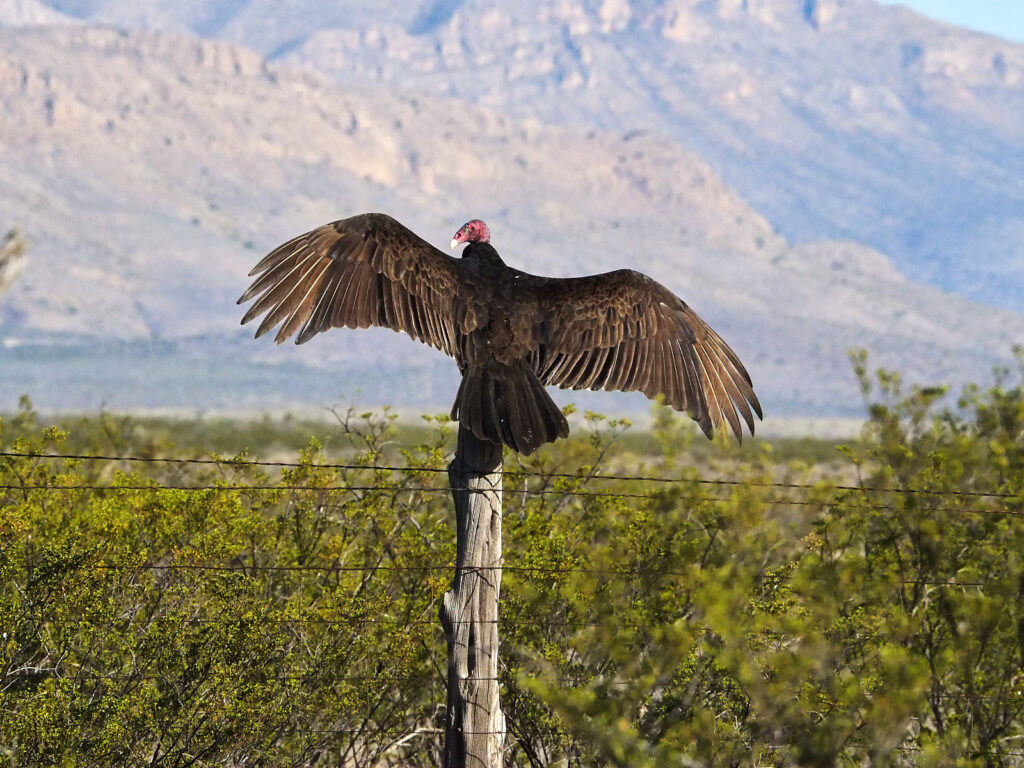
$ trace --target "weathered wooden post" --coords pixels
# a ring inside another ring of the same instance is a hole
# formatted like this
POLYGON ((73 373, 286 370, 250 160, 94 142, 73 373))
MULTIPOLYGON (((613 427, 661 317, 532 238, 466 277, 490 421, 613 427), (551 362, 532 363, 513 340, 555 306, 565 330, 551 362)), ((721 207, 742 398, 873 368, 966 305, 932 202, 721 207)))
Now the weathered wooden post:
POLYGON ((457 548, 454 579, 450 590, 445 594, 440 614, 447 641, 448 667, 444 768, 501 768, 505 726, 499 698, 498 665, 498 604, 501 575, 502 446, 480 440, 467 429, 460 428, 455 456, 449 467, 449 480, 456 507, 457 548))

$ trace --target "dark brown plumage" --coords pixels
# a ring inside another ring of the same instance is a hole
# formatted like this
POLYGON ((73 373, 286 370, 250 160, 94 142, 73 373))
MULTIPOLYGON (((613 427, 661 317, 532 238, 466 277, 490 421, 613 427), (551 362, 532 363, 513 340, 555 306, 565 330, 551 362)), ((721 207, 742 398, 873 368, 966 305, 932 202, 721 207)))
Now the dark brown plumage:
POLYGON ((725 422, 742 439, 741 418, 751 433, 762 413, 749 376, 737 356, 684 302, 651 278, 629 269, 581 278, 559 279, 534 276, 506 266, 488 241, 487 227, 476 219, 463 227, 452 243, 468 242, 461 259, 447 256, 389 216, 373 212, 338 221, 297 237, 269 253, 249 274, 257 277, 238 303, 256 299, 243 318, 243 325, 263 314, 256 338, 281 325, 275 337, 278 344, 297 332, 296 344, 332 327, 385 327, 405 332, 456 359, 463 377, 451 415, 479 437, 529 454, 545 442, 569 435, 566 420, 544 389, 546 385, 575 389, 638 390, 652 398, 662 395, 677 410, 686 411, 709 437, 725 422))

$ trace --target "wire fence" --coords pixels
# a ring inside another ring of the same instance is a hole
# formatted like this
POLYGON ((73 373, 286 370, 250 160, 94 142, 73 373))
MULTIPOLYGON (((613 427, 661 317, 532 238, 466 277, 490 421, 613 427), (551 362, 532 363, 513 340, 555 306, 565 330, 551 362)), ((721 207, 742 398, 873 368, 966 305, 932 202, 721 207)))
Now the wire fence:
MULTIPOLYGON (((62 485, 30 484, 0 484, 0 490, 149 492, 164 491, 219 492, 266 491, 339 493, 344 492, 451 493, 448 487, 403 487, 383 484, 357 485, 220 484, 206 485, 161 484, 125 485, 107 483, 62 485)), ((451 572, 451 565, 320 564, 316 565, 205 564, 115 563, 96 563, 89 566, 95 570, 142 571, 196 571, 254 573, 297 572, 338 573, 451 572)), ((846 492, 855 491, 976 498, 1016 498, 1011 494, 851 486, 841 485, 758 482, 751 484, 736 480, 671 478, 634 475, 574 475, 565 473, 505 472, 526 477, 639 482, 649 481, 664 484, 748 485, 754 487, 846 492)), ((298 462, 118 456, 91 454, 44 454, 5 451, 0 453, 0 458, 22 458, 150 463, 172 463, 182 465, 235 465, 445 474, 445 469, 336 463, 304 464, 298 462)), ((574 574, 635 577, 653 575, 650 568, 588 568, 576 566, 501 565, 466 567, 466 571, 501 571, 515 573, 563 575, 574 574)), ((565 489, 523 489, 515 489, 515 495, 586 497, 627 499, 652 499, 656 494, 600 492, 565 489)), ((946 513, 1021 516, 1024 510, 935 507, 924 506, 911 509, 916 513, 946 513)), ((951 579, 939 580, 908 578, 896 580, 895 584, 941 587, 985 587, 989 581, 951 579)), ((827 506, 835 502, 770 497, 757 499, 758 503, 770 505, 827 506)), ((860 504, 841 500, 842 508, 882 511, 905 509, 899 504, 860 504)), ((692 501, 707 503, 727 501, 727 497, 695 496, 692 501)), ((686 577, 686 572, 658 569, 657 576, 686 577)), ((778 578, 784 581, 792 577, 787 575, 778 578)))
MULTIPOLYGON (((266 491, 271 492, 307 492, 338 493, 355 492, 401 494, 405 493, 450 494, 450 489, 439 487, 407 487, 388 485, 291 485, 284 484, 266 485, 187 485, 154 483, 147 485, 94 484, 55 485, 39 484, 0 484, 0 491, 26 491, 71 492, 78 491, 137 492, 174 491, 189 493, 266 491)), ((553 489, 514 489, 514 495, 541 497, 593 498, 631 500, 651 500, 659 498, 657 493, 626 493, 553 489)), ((758 498, 758 503, 774 506, 838 506, 849 509, 863 509, 879 511, 893 511, 907 508, 899 504, 867 504, 818 500, 775 498, 758 498)), ((915 513, 952 513, 969 515, 1024 516, 1024 510, 1001 508, 962 508, 937 506, 911 508, 915 513)), ((728 497, 696 496, 690 500, 700 503, 728 502, 728 497)), ((466 492, 486 495, 496 493, 494 489, 478 489, 466 488, 466 492)), ((933 495, 942 495, 939 491, 933 495)))
MULTIPOLYGON (((660 484, 731 486, 804 490, 893 493, 915 495, 937 495, 950 497, 1020 499, 1014 494, 991 491, 966 491, 958 489, 928 489, 821 483, 817 484, 712 478, 692 478, 639 475, 617 475, 598 473, 589 474, 546 472, 505 469, 502 474, 512 477, 518 477, 591 481, 648 482, 660 484)), ((141 463, 165 463, 186 465, 253 467, 303 468, 433 474, 447 474, 448 470, 444 468, 328 462, 312 464, 308 463, 246 459, 153 457, 101 455, 97 454, 63 454, 2 451, 0 458, 26 458, 141 463)))
MULTIPOLYGON (((752 488, 774 492, 756 503, 774 506, 853 508, 880 511, 908 511, 918 514, 994 515, 1011 517, 1024 515, 1021 497, 997 491, 890 487, 828 483, 807 483, 643 475, 591 474, 506 470, 504 474, 514 478, 583 482, 644 483, 671 487, 752 488), (888 494, 903 497, 899 503, 870 503, 831 498, 787 498, 778 494, 785 491, 813 492, 823 494, 888 494), (945 500, 943 506, 917 502, 918 498, 945 500), (954 504, 961 500, 971 504, 963 508, 954 504)), ((430 494, 450 494, 449 487, 371 483, 332 484, 300 483, 115 483, 56 484, 0 483, 0 492, 88 492, 111 493, 175 491, 190 493, 238 492, 430 494)), ((448 474, 444 468, 331 462, 317 463, 239 459, 124 456, 77 453, 41 453, 2 451, 0 459, 52 460, 240 468, 320 469, 362 473, 384 472, 415 476, 448 474)), ((99 571, 142 572, 217 572, 247 575, 282 573, 348 573, 375 574, 453 572, 451 565, 338 564, 269 565, 256 563, 205 564, 201 563, 138 563, 96 562, 81 566, 99 571)), ((500 571, 525 575, 587 575, 601 578, 686 577, 688 572, 652 567, 617 568, 502 564, 467 568, 471 571, 500 571)), ((414 617, 368 616, 337 617, 311 615, 238 617, 278 625, 384 625, 441 628, 441 620, 414 617)), ((621 493, 573 488, 514 488, 516 496, 646 500, 662 498, 659 491, 621 493)), ((555 629, 582 629, 608 627, 608 621, 552 619, 542 621, 503 617, 489 622, 451 622, 455 624, 483 623, 555 629)), ((142 673, 74 670, 63 674, 63 679, 80 680, 173 683, 172 677, 142 673)), ((375 683, 402 686, 422 681, 423 675, 360 674, 331 676, 328 683, 375 683)), ((893 585, 950 588, 985 588, 990 579, 893 579, 893 585)), ((969 692, 942 692, 942 697, 1024 707, 1024 696, 1001 697, 969 692)), ((443 729, 414 727, 389 730, 374 729, 374 738, 400 739, 444 733, 443 729)), ((136 616, 98 623, 85 619, 62 619, 52 623, 69 626, 131 627, 136 616)), ((185 624, 221 623, 225 620, 168 615, 146 617, 139 625, 167 621, 185 624)), ((289 732, 324 735, 366 735, 366 728, 308 729, 296 727, 289 732)), ((324 676, 310 673, 265 676, 268 681, 324 682, 324 676)), ((719 738, 777 751, 793 749, 793 744, 761 743, 757 738, 719 738)), ((57 669, 31 668, 9 672, 7 677, 55 676, 57 669)), ((1024 751, 982 750, 973 753, 985 757, 1024 757, 1024 751)), ((633 680, 576 681, 578 685, 636 686, 633 680)), ((719 503, 731 500, 726 496, 699 494, 687 498, 696 503, 719 503)), ((470 677, 466 682, 510 681, 502 677, 470 677)), ((642 625, 616 620, 617 629, 643 629, 642 625)), ((893 752, 920 753, 921 747, 890 747, 893 752)), ((781 582, 792 580, 793 574, 781 574, 770 577, 781 582)), ((707 627, 693 626, 695 633, 711 632, 707 627)), ((850 742, 849 749, 874 749, 850 742)))
MULTIPOLYGON (((823 493, 882 493, 945 498, 996 499, 1016 502, 1022 509, 1011 509, 1008 504, 998 508, 934 506, 911 506, 910 510, 917 514, 948 513, 971 515, 1024 516, 1024 500, 1012 494, 1000 492, 842 485, 825 483, 816 484, 696 478, 670 478, 657 476, 553 473, 507 470, 504 474, 518 477, 580 481, 647 482, 664 485, 695 485, 812 491, 823 493)), ((70 484, 29 483, 0 483, 0 491, 84 492, 89 491, 124 493, 133 492, 175 491, 189 493, 228 492, 391 493, 449 494, 450 488, 438 486, 408 486, 388 484, 230 483, 203 484, 165 483, 152 482, 147 484, 117 483, 70 484)), ((193 465, 278 467, 410 473, 447 474, 447 469, 402 466, 333 463, 305 464, 296 462, 119 456, 91 454, 47 454, 5 451, 0 453, 0 458, 15 458, 193 465)), ((515 494, 528 497, 555 497, 634 500, 648 500, 660 498, 658 491, 644 493, 523 487, 514 489, 515 494)), ((780 497, 757 498, 761 504, 822 507, 839 504, 835 499, 799 499, 780 497)), ((893 511, 907 508, 905 504, 851 502, 842 498, 842 508, 881 511, 893 511)), ((727 497, 701 495, 690 498, 695 503, 712 503, 727 501, 727 497)), ((472 493, 495 493, 487 489, 466 489, 472 493)))
MULTIPOLYGON (((345 492, 392 493, 451 493, 448 487, 407 487, 385 484, 312 485, 302 484, 229 484, 187 485, 155 483, 145 484, 0 484, 0 490, 58 492, 146 492, 169 491, 198 492, 234 492, 257 491, 338 493, 345 492)), ((970 498, 1018 499, 1011 494, 983 491, 940 490, 779 482, 751 482, 729 479, 674 478, 638 475, 580 474, 508 471, 504 473, 522 477, 582 481, 652 482, 659 484, 692 484, 814 491, 886 493, 970 498)), ((125 456, 75 453, 47 454, 28 452, 2 451, 0 458, 9 458, 191 465, 300 468, 442 474, 448 470, 436 468, 338 463, 313 464, 281 461, 125 456)), ((352 573, 448 572, 453 569, 447 565, 393 565, 377 564, 345 565, 334 563, 314 565, 205 564, 117 563, 95 563, 88 566, 97 570, 136 571, 190 571, 235 572, 246 574, 283 572, 352 573)), ((649 567, 625 569, 542 566, 502 564, 490 566, 472 566, 468 571, 499 570, 512 573, 641 577, 650 575, 685 577, 685 572, 660 569, 654 575, 649 567)), ((515 488, 515 495, 522 495, 649 500, 656 497, 656 493, 621 493, 566 489, 541 489, 515 488)), ((1001 508, 963 508, 943 506, 915 506, 910 510, 917 514, 945 513, 979 515, 1022 516, 1024 511, 1001 508)), ((942 580, 906 578, 893 582, 905 586, 975 588, 987 586, 988 581, 951 579, 942 580)), ((815 500, 770 497, 756 499, 760 504, 826 507, 837 503, 830 499, 815 500)), ((842 508, 888 511, 905 509, 904 505, 851 503, 844 498, 840 503, 842 508)), ((727 497, 700 495, 689 500, 702 503, 727 502, 727 497)), ((786 575, 776 578, 785 581, 793 577, 786 575)))
MULTIPOLYGON (((406 572, 412 573, 453 572, 453 566, 449 565, 344 565, 328 564, 316 565, 274 566, 251 564, 132 564, 98 563, 89 565, 93 570, 142 571, 200 571, 239 572, 245 574, 264 572, 268 573, 283 572, 343 573, 406 572)), ((627 568, 588 568, 572 566, 563 567, 501 564, 489 566, 473 565, 460 567, 463 573, 498 571, 516 573, 530 573, 556 575, 583 574, 602 577, 613 576, 667 576, 684 578, 693 575, 686 572, 647 567, 627 568)), ((909 578, 896 580, 894 584, 911 585, 965 587, 983 587, 989 581, 935 580, 909 578)), ((772 577, 784 581, 791 580, 793 575, 785 574, 772 577)))

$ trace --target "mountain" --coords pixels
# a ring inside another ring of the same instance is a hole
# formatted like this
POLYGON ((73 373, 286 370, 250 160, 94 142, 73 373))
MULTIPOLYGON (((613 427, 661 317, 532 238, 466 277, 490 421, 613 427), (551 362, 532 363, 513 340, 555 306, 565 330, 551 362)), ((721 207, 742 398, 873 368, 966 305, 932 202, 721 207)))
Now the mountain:
POLYGON ((1024 46, 934 22, 900 7, 863 0, 534 0, 496 6, 483 0, 400 0, 383 4, 320 3, 313 0, 229 0, 167 4, 159 0, 51 0, 50 6, 85 20, 217 37, 255 49, 264 56, 328 73, 339 82, 464 100, 511 116, 551 124, 614 132, 649 130, 699 154, 785 237, 797 243, 823 239, 856 240, 887 254, 904 275, 983 302, 1024 311, 1024 111, 1024 46))
POLYGON ((74 23, 73 19, 58 12, 38 0, 0 0, 0 26, 8 26, 13 27, 39 25, 50 25, 74 23))
MULTIPOLYGON (((679 143, 649 131, 617 132, 548 125, 458 101, 338 84, 325 76, 266 61, 253 50, 191 37, 80 26, 0 28, 0 211, 23 225, 31 241, 27 269, 0 302, 0 409, 28 390, 48 408, 153 406, 232 407, 319 402, 362 388, 377 401, 446 408, 455 392, 455 367, 437 353, 387 331, 331 332, 300 348, 255 342, 237 325, 241 312, 234 304, 257 257, 281 241, 325 221, 366 210, 386 210, 440 245, 467 219, 480 216, 490 223, 496 246, 511 264, 541 274, 564 276, 630 266, 648 272, 685 298, 735 347, 751 371, 770 414, 857 414, 860 401, 844 355, 850 346, 868 346, 880 363, 901 368, 917 381, 979 380, 1024 337, 1022 315, 981 306, 904 278, 885 255, 845 240, 792 244, 707 164, 679 143)), ((645 410, 642 396, 602 397, 597 407, 645 410)))
POLYGON ((11 230, 0 242, 0 295, 6 290, 23 271, 25 262, 23 238, 18 230, 11 230))

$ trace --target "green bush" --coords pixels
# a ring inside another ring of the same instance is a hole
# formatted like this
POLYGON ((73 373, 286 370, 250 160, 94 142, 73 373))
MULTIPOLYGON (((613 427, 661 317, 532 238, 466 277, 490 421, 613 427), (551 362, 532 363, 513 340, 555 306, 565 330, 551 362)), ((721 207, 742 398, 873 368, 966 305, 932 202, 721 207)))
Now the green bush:
MULTIPOLYGON (((903 388, 899 376, 883 371, 869 378, 864 358, 856 359, 870 414, 861 438, 822 467, 770 446, 697 448, 685 423, 661 409, 650 437, 622 439, 627 425, 590 414, 575 435, 528 458, 506 457, 502 607, 502 693, 508 728, 506 764, 521 766, 803 765, 1024 766, 1024 386, 1004 370, 990 389, 971 388, 950 408, 941 389, 903 388), (608 473, 675 477, 678 482, 601 480, 608 473)), ((443 470, 453 427, 439 418, 397 441, 391 416, 344 414, 330 448, 347 466, 332 468, 319 442, 310 443, 291 467, 259 466, 245 454, 224 458, 116 416, 74 421, 72 436, 46 426, 27 408, 0 422, 1 447, 0 470, 0 753, 16 766, 196 765, 425 766, 441 762, 445 653, 437 610, 454 554, 451 503, 443 470), (70 451, 207 458, 208 464, 117 462, 41 458, 70 451)))

